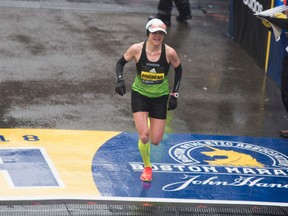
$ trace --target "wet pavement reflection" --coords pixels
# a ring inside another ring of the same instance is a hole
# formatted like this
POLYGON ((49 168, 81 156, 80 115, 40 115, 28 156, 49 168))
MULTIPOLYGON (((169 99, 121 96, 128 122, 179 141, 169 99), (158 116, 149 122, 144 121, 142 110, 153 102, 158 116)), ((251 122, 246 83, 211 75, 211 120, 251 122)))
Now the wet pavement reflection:
MULTIPOLYGON (((0 83, 0 128, 45 128, 120 131, 135 132, 130 106, 130 87, 124 97, 117 96, 114 90, 116 80, 115 71, 116 62, 131 44, 145 40, 145 25, 150 14, 155 13, 158 1, 111 1, 48 1, 29 1, 13 1, 0 3, 1 42, 0 47, 1 78, 0 83)), ((170 118, 168 132, 268 137, 279 137, 278 130, 288 128, 287 115, 281 101, 279 88, 265 73, 227 34, 228 22, 228 0, 193 0, 191 3, 193 19, 187 24, 177 23, 174 16, 165 42, 177 50, 184 69, 183 79, 181 83, 178 108, 169 114, 170 118)), ((130 63, 125 66, 124 74, 127 85, 131 85, 135 75, 135 63, 130 63)), ((172 79, 174 71, 171 70, 170 74, 172 79)), ((174 10, 173 15, 178 13, 174 10)))

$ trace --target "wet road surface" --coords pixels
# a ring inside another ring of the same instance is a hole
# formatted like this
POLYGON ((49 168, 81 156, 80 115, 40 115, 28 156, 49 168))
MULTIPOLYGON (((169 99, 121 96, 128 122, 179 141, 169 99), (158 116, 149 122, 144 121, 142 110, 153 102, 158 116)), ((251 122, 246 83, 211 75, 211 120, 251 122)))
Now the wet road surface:
MULTIPOLYGON (((142 1, 138 0, 106 1, 51 1, 0 1, 0 69, 1 73, 0 84, 0 128, 42 128, 88 130, 123 131, 135 132, 130 105, 130 87, 135 76, 135 64, 131 62, 125 66, 124 75, 128 89, 124 97, 117 95, 113 89, 116 83, 115 66, 116 62, 131 44, 146 40, 145 27, 148 16, 156 12, 157 0, 142 1)), ((181 60, 184 70, 177 110, 169 113, 167 132, 267 137, 279 137, 278 130, 288 128, 287 115, 281 101, 279 88, 231 38, 227 36, 228 24, 228 0, 195 0, 191 2, 193 19, 187 24, 177 23, 175 19, 177 11, 173 10, 172 26, 168 30, 166 43, 176 49, 181 60)), ((172 79, 175 71, 171 70, 170 74, 172 79)))

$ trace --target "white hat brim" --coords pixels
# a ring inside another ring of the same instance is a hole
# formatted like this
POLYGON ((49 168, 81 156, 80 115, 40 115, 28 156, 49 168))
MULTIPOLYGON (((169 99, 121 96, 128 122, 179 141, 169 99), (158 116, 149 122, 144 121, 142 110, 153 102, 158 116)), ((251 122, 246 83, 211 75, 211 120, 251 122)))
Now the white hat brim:
POLYGON ((153 32, 152 33, 154 32, 161 31, 165 33, 166 34, 167 34, 166 30, 165 30, 161 28, 148 28, 149 32, 153 32))

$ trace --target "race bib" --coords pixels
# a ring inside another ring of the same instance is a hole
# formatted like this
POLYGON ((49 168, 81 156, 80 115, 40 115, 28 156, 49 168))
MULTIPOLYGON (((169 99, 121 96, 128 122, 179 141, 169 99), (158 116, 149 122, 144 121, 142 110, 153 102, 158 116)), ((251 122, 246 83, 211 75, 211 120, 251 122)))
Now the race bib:
POLYGON ((165 74, 164 73, 160 73, 150 72, 142 71, 141 74, 141 78, 143 83, 148 84, 157 84, 162 83, 165 76, 165 74))

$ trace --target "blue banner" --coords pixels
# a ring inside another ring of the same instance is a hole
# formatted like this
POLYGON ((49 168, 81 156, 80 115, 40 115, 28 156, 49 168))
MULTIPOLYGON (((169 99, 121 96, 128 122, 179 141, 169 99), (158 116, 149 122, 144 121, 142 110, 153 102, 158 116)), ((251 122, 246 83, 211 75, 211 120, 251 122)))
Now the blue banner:
POLYGON ((284 0, 275 0, 275 7, 278 6, 283 5, 284 4, 284 0))

